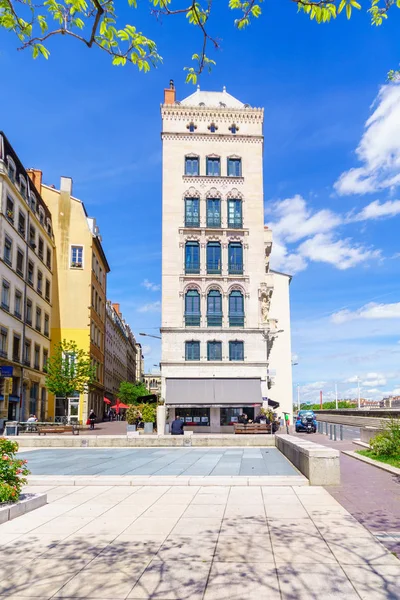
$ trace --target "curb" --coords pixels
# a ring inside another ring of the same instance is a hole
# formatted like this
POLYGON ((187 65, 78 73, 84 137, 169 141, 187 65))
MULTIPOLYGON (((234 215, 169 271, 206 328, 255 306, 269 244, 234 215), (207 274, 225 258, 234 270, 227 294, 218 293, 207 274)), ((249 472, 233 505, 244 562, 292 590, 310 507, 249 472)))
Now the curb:
POLYGON ((0 523, 5 523, 19 516, 30 512, 47 504, 47 493, 40 493, 38 494, 27 494, 26 497, 13 504, 7 504, 0 508, 0 523))
POLYGON ((400 468, 394 467, 367 457, 360 455, 353 451, 342 451, 342 453, 349 456, 366 463, 371 465, 395 475, 400 475, 400 468))
POLYGON ((30 475, 28 478, 28 485, 39 486, 158 486, 225 486, 229 487, 236 486, 308 486, 309 482, 307 478, 302 475, 280 476, 204 476, 194 476, 190 477, 180 476, 125 476, 121 475, 111 476, 72 476, 66 475, 62 476, 52 475, 30 475))

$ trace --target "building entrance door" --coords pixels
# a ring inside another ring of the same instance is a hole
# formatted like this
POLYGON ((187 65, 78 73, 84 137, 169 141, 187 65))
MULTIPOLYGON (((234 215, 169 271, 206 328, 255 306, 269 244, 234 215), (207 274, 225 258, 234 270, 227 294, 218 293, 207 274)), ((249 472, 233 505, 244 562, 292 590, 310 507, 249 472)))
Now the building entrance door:
POLYGON ((243 407, 243 413, 247 414, 248 418, 248 420, 250 420, 254 421, 254 407, 243 407))
POLYGON ((71 423, 76 423, 78 422, 79 412, 79 398, 69 398, 68 401, 68 422, 71 423))

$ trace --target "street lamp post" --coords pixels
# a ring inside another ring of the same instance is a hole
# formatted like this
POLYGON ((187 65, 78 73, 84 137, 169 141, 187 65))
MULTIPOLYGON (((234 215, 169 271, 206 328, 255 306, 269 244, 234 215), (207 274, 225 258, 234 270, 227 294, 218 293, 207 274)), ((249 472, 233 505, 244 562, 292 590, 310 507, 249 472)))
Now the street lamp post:
POLYGON ((360 380, 359 376, 357 376, 358 390, 358 409, 362 408, 361 407, 360 389, 360 380))
POLYGON ((338 410, 338 396, 337 383, 335 383, 335 398, 336 406, 336 410, 338 410))
POLYGON ((151 334, 143 333, 139 333, 140 336, 149 337, 151 337, 157 339, 162 339, 161 336, 159 336, 151 334))

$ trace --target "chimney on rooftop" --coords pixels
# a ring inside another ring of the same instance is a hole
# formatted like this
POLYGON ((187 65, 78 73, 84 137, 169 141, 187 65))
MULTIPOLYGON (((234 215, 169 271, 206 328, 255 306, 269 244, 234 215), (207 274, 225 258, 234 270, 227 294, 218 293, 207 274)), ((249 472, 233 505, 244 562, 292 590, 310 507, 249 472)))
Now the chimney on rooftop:
POLYGON ((176 98, 176 92, 174 82, 171 78, 169 85, 169 88, 164 89, 164 104, 172 105, 175 104, 176 98))
POLYGON ((119 316, 121 315, 120 310, 120 304, 118 303, 113 303, 112 306, 115 311, 119 316))
POLYGON ((28 175, 31 180, 39 193, 41 193, 42 177, 42 171, 38 169, 33 169, 33 168, 27 170, 28 175))

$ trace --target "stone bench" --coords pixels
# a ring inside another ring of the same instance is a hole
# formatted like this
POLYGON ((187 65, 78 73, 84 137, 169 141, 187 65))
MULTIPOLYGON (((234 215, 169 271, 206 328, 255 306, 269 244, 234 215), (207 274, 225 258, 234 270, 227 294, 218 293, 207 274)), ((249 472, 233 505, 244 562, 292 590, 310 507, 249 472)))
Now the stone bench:
POLYGON ((275 439, 276 446, 289 461, 293 463, 298 470, 309 480, 310 485, 326 486, 327 485, 340 485, 340 453, 338 450, 331 448, 312 442, 307 439, 284 434, 276 434, 275 439))

